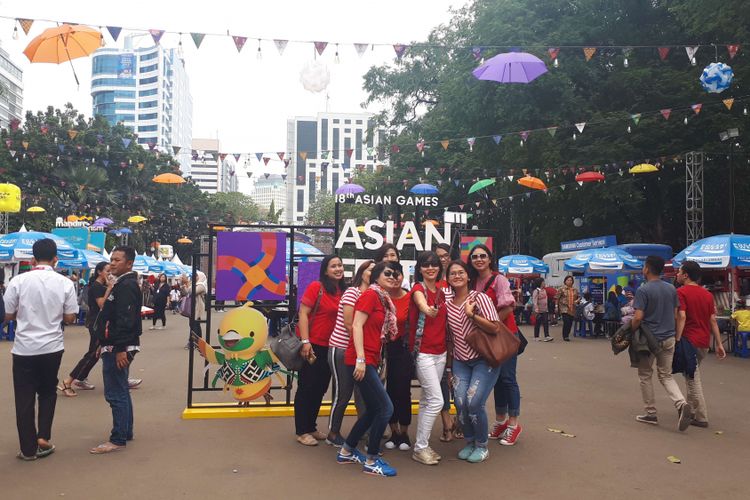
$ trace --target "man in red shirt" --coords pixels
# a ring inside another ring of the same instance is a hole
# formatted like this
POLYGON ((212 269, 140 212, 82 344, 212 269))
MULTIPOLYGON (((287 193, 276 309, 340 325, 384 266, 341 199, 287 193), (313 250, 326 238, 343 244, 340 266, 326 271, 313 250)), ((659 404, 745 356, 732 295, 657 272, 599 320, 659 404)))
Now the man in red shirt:
POLYGON ((706 406, 701 383, 699 368, 702 361, 708 353, 711 333, 715 336, 716 354, 719 359, 725 359, 726 353, 721 341, 720 332, 717 324, 715 307, 712 294, 698 284, 701 274, 701 270, 698 264, 692 261, 687 261, 682 264, 677 274, 678 283, 682 285, 677 291, 680 306, 676 326, 676 342, 683 336, 696 348, 698 365, 693 379, 686 376, 687 394, 687 400, 695 412, 691 425, 699 427, 708 427, 708 420, 706 406))

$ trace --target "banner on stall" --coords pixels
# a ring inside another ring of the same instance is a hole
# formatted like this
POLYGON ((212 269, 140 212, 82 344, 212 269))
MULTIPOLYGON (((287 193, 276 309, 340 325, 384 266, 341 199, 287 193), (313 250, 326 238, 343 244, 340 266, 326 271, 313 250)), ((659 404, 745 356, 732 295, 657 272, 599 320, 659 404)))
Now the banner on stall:
POLYGON ((218 232, 217 240, 216 300, 240 301, 245 300, 284 300, 286 296, 287 281, 285 265, 286 261, 286 234, 282 232, 218 232))
POLYGON ((103 253, 104 248, 105 244, 106 234, 102 232, 89 232, 88 239, 87 249, 93 251, 100 253, 103 253))
POLYGON ((79 227, 77 228, 53 228, 52 233, 65 239, 76 249, 86 250, 89 242, 89 230, 85 227, 79 227))

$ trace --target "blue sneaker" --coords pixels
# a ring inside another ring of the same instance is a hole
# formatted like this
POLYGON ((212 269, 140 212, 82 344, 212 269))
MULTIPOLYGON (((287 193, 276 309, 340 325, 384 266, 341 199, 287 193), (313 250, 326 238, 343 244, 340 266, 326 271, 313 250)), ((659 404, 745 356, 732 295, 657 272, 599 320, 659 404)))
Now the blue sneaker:
POLYGON ((460 450, 458 454, 458 458, 462 460, 466 460, 471 456, 474 451, 475 448, 473 444, 467 444, 464 448, 460 450))
POLYGON ((363 465, 363 472, 368 474, 381 476, 388 477, 392 477, 398 475, 395 469, 382 459, 378 458, 373 464, 367 464, 366 461, 363 465))
POLYGON ((467 459, 468 462, 473 463, 479 463, 485 461, 489 456, 489 450, 485 447, 476 447, 469 457, 467 459))
POLYGON ((350 455, 343 455, 340 450, 336 459, 338 464, 364 464, 367 458, 357 449, 353 449, 350 455))

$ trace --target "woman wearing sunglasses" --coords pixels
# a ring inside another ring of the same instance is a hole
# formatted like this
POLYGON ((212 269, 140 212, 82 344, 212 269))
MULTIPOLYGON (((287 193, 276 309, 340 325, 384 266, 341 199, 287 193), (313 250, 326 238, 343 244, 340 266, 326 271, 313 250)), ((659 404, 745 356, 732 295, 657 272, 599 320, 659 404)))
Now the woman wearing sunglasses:
POLYGON ((488 423, 485 407, 485 403, 497 380, 500 372, 500 367, 493 368, 468 344, 466 337, 475 327, 489 333, 498 333, 500 321, 492 301, 486 294, 469 289, 469 266, 462 261, 452 261, 448 268, 448 283, 453 291, 446 303, 448 324, 451 336, 453 353, 452 360, 454 397, 459 419, 467 445, 458 453, 458 458, 473 463, 481 462, 489 458, 488 443, 488 423))
POLYGON ((345 354, 345 363, 352 371, 352 376, 364 400, 366 407, 364 414, 356 421, 337 456, 337 462, 341 464, 362 464, 364 473, 383 476, 395 476, 397 471, 379 456, 381 438, 393 411, 393 405, 380 380, 377 369, 380 362, 381 349, 384 342, 395 338, 398 334, 396 311, 390 295, 399 290, 402 277, 402 268, 398 262, 381 262, 376 264, 371 272, 371 285, 360 297, 356 303, 351 338, 345 354), (369 434, 366 456, 357 449, 357 443, 367 431, 369 434))
POLYGON ((410 339, 409 350, 415 360, 415 373, 421 385, 421 390, 416 437, 412 458, 416 461, 428 465, 437 465, 441 457, 429 445, 429 440, 434 423, 443 406, 441 383, 446 363, 446 325, 447 317, 444 290, 437 285, 442 276, 441 261, 435 252, 422 252, 417 258, 415 273, 415 284, 412 290, 412 306, 410 310, 410 339))
MULTIPOLYGON (((487 246, 480 244, 471 249, 468 262, 470 267, 471 289, 484 292, 489 296, 495 305, 499 318, 510 331, 518 335, 519 331, 514 315, 515 299, 510 289, 510 284, 506 278, 497 271, 495 258, 487 246)), ((500 373, 494 392, 496 419, 489 436, 492 439, 498 439, 502 445, 510 446, 514 445, 522 430, 518 420, 520 413, 520 389, 518 385, 516 373, 517 367, 517 354, 500 366, 500 373)))

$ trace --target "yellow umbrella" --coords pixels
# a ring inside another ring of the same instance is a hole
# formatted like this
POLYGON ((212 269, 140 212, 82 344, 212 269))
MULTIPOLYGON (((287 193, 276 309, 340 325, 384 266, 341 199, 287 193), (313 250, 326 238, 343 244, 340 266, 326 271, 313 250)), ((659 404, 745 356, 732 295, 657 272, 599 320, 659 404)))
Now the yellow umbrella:
POLYGON ((140 215, 136 215, 128 218, 127 221, 131 223, 136 223, 143 222, 147 220, 149 220, 145 217, 140 215))
POLYGON ((156 183, 171 184, 181 184, 187 182, 184 178, 179 175, 171 173, 166 173, 155 176, 152 181, 156 183))
POLYGON ((658 171, 657 167, 651 164, 644 163, 635 166, 629 169, 629 173, 634 174, 638 174, 649 173, 658 171))
MULTIPOLYGON (((60 26, 47 29, 29 43, 24 52, 31 63, 49 63, 60 64, 70 60, 72 68, 72 59, 88 56, 102 46, 103 35, 98 31, 87 26, 79 25, 64 24, 60 26)), ((74 69, 74 75, 77 85, 79 82, 74 69)))
POLYGON ((32 213, 42 213, 47 211, 43 208, 44 207, 39 206, 32 206, 27 209, 27 212, 32 213))
POLYGON ((178 238, 177 243, 182 244, 192 244, 193 242, 192 240, 186 237, 183 237, 179 239, 178 238))
POLYGON ((80 220, 78 216, 74 215, 68 215, 66 219, 67 222, 77 222, 80 220))
POLYGON ((517 183, 524 186, 529 188, 538 190, 542 190, 547 188, 545 184, 541 179, 528 175, 519 179, 518 179, 517 183))

